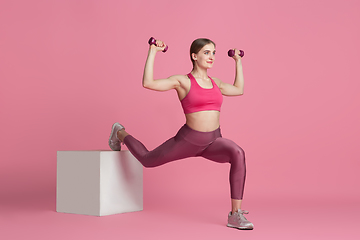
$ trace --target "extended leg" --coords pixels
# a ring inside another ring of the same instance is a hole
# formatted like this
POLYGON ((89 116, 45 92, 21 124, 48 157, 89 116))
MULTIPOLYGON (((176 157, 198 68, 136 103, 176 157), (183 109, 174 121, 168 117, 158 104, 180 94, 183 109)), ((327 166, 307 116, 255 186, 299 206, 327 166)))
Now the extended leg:
POLYGON ((181 137, 179 135, 169 139, 165 142, 150 152, 143 144, 132 136, 128 134, 125 130, 118 131, 118 137, 128 148, 131 153, 141 162, 144 167, 154 167, 159 166, 172 161, 189 157, 195 156, 198 148, 185 140, 181 137))

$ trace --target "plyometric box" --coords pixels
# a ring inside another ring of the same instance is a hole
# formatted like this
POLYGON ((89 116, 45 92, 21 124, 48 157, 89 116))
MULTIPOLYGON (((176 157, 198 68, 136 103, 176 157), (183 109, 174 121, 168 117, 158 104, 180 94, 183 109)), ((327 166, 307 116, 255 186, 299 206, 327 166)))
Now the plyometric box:
POLYGON ((57 151, 57 185, 56 208, 57 212, 80 214, 100 216, 143 210, 143 166, 133 156, 129 151, 57 151))

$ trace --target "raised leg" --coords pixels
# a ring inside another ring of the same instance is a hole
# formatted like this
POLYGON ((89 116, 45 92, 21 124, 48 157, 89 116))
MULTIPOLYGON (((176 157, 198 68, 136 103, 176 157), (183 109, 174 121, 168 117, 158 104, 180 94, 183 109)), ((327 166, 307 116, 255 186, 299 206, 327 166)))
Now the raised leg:
POLYGON ((144 167, 154 167, 159 166, 172 161, 194 156, 198 150, 198 147, 193 145, 185 140, 179 136, 172 137, 162 144, 150 152, 142 143, 129 134, 124 130, 118 131, 118 138, 127 146, 129 150, 134 156, 137 159, 141 162, 144 167))

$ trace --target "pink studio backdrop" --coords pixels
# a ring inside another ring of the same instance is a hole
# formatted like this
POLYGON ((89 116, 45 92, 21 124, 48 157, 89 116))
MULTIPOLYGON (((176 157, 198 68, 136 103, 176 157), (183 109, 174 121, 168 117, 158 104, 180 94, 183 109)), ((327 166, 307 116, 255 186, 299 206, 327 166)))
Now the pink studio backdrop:
MULTIPOLYGON (((55 206, 56 176, 56 151, 61 150, 83 150, 108 149, 107 142, 111 125, 117 120, 151 150, 174 135, 184 122, 184 116, 175 91, 157 92, 144 89, 141 85, 142 75, 148 47, 147 40, 152 36, 164 40, 170 47, 166 54, 158 53, 155 64, 155 78, 163 78, 175 74, 186 74, 192 69, 188 54, 191 42, 198 37, 208 37, 217 43, 217 59, 209 74, 229 83, 234 82, 235 62, 227 56, 227 50, 236 47, 245 50, 243 61, 246 94, 240 97, 226 97, 222 108, 221 125, 223 136, 236 142, 245 150, 247 159, 247 179, 243 204, 254 199, 281 199, 287 198, 331 199, 359 198, 359 168, 360 114, 359 79, 360 5, 358 1, 289 1, 285 0, 231 1, 201 1, 185 0, 176 2, 160 1, 90 1, 59 1, 0 1, 0 106, 1 110, 0 159, 0 201, 12 201, 23 198, 32 199, 48 196, 55 206)), ((185 205, 200 199, 211 199, 209 206, 216 201, 225 202, 229 200, 228 164, 217 164, 198 157, 179 161, 157 168, 144 170, 144 191, 145 209, 158 202, 173 200, 177 204, 185 205)))

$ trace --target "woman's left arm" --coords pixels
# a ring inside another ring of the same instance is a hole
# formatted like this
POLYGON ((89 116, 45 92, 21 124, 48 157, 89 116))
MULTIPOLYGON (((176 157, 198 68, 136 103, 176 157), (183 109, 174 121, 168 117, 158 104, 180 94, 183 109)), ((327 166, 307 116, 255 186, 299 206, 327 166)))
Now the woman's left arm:
POLYGON ((244 79, 242 65, 241 58, 239 55, 240 51, 236 49, 235 50, 235 54, 233 57, 235 61, 236 65, 236 73, 235 80, 233 85, 223 82, 218 79, 215 79, 218 81, 216 81, 220 89, 222 94, 226 96, 236 96, 243 95, 244 89, 244 79))

